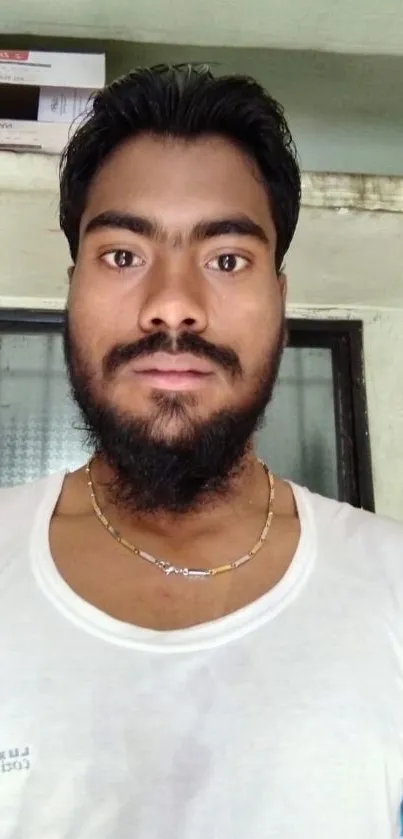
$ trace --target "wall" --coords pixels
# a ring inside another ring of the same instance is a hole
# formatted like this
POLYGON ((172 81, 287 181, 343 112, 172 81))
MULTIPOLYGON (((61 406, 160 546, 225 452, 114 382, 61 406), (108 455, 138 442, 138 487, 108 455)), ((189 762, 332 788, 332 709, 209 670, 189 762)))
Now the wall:
MULTIPOLYGON (((369 418, 377 512, 403 519, 403 282, 403 213, 349 212, 304 206, 302 211, 300 225, 287 262, 289 281, 289 314, 302 317, 359 318, 364 322, 365 359, 369 418)), ((56 164, 46 159, 3 155, 0 159, 0 251, 1 255, 0 306, 36 308, 63 308, 66 292, 66 272, 69 261, 66 245, 58 229, 57 214, 56 164)))
POLYGON ((403 157, 401 151, 403 119, 401 79, 403 72, 403 56, 352 55, 292 50, 219 48, 137 43, 117 46, 111 43, 108 49, 108 70, 111 78, 130 70, 135 66, 145 66, 161 62, 198 62, 211 64, 216 73, 247 73, 258 79, 284 106, 300 157, 304 171, 328 171, 391 175, 403 175, 403 157))
POLYGON ((108 41, 60 39, 29 36, 1 35, 1 48, 22 48, 33 48, 90 51, 106 51, 108 80, 137 67, 163 62, 197 62, 211 64, 216 73, 246 73, 254 76, 284 105, 299 153, 303 170, 308 171, 358 172, 370 174, 403 175, 403 156, 401 152, 403 125, 402 90, 403 56, 331 54, 318 51, 200 46, 163 43, 136 43, 108 41))
POLYGON ((112 4, 107 0, 72 0, 68 3, 62 0, 2 0, 0 22, 2 32, 17 33, 47 33, 52 37, 68 35, 85 38, 90 31, 95 38, 138 39, 138 41, 168 43, 174 39, 182 45, 188 43, 269 47, 332 50, 336 52, 367 54, 372 53, 402 54, 403 7, 400 0, 388 0, 382 4, 377 0, 340 0, 336 3, 310 0, 295 4, 295 0, 251 0, 247 3, 242 0, 206 0, 202 3, 190 3, 185 0, 138 0, 135 4, 130 0, 125 0, 112 4))

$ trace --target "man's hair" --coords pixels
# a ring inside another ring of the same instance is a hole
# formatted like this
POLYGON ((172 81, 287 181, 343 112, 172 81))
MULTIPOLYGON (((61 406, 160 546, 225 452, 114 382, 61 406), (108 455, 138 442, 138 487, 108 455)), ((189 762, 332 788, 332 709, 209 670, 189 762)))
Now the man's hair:
POLYGON ((60 225, 68 241, 71 255, 75 263, 78 251, 80 222, 85 208, 89 188, 95 175, 108 156, 124 141, 145 133, 156 136, 177 138, 189 141, 205 136, 217 135, 227 139, 248 155, 257 166, 267 192, 277 236, 276 265, 279 271, 295 231, 300 207, 300 175, 295 148, 282 108, 254 79, 239 75, 215 77, 207 67, 159 65, 148 69, 137 69, 110 84, 95 95, 91 112, 73 135, 62 156, 60 171, 60 225))

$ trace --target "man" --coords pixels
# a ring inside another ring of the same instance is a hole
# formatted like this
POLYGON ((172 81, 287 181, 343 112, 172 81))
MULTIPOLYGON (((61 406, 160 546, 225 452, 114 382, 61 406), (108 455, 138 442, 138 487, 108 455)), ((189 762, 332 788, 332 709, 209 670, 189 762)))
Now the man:
POLYGON ((254 81, 238 77, 215 79, 205 69, 160 67, 131 73, 96 95, 93 111, 71 140, 61 166, 61 225, 69 243, 72 260, 65 332, 65 351, 73 394, 84 418, 94 458, 77 473, 56 476, 0 493, 0 597, 2 630, 0 708, 0 836, 5 839, 385 839, 398 836, 403 772, 403 530, 399 525, 327 499, 274 477, 253 453, 253 436, 271 396, 285 339, 284 317, 286 285, 282 264, 297 223, 301 184, 292 141, 281 108, 254 81))

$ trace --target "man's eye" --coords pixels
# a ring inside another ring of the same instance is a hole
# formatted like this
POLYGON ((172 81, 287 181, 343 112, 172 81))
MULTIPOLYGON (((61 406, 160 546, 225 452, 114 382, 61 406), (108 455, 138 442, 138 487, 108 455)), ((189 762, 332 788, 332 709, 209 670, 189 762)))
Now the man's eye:
POLYGON ((249 263, 248 259, 237 254, 231 253, 226 254, 222 254, 212 259, 207 263, 207 267, 212 270, 227 273, 235 273, 246 267, 249 263))
POLYGON ((109 267, 118 269, 133 268, 140 267, 144 264, 144 260, 134 252, 127 250, 114 250, 107 253, 103 254, 102 259, 109 267))

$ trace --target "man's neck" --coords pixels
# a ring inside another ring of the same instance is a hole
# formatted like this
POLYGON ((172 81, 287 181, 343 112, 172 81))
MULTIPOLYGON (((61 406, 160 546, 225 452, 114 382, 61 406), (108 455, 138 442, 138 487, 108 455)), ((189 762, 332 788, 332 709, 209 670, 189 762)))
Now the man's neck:
MULTIPOLYGON (((299 538, 299 525, 291 486, 278 480, 275 481, 274 515, 267 539, 259 552, 240 569, 211 578, 208 583, 194 583, 181 576, 167 576, 119 544, 98 522, 92 508, 85 469, 67 476, 51 523, 50 540, 52 555, 59 570, 67 584, 85 600, 116 619, 156 630, 178 629, 222 617, 251 602, 275 585, 284 574, 294 554, 299 538)), ((259 537, 267 514, 268 494, 267 476, 258 462, 237 483, 229 497, 221 500, 212 508, 195 516, 142 519, 125 515, 116 507, 106 507, 105 514, 126 539, 154 556, 180 567, 211 568, 232 562, 249 551, 259 537)))
POLYGON ((249 454, 231 479, 225 493, 206 495, 195 508, 183 513, 176 513, 159 511, 155 513, 131 512, 130 509, 111 501, 108 497, 108 489, 115 477, 112 469, 103 459, 97 458, 92 469, 92 478, 97 499, 104 515, 128 537, 128 533, 142 534, 146 537, 168 543, 177 550, 187 550, 189 546, 206 539, 217 538, 241 525, 245 528, 249 520, 254 532, 258 532, 260 528, 253 523, 256 518, 263 526, 269 502, 270 488, 266 473, 254 454, 249 454))

